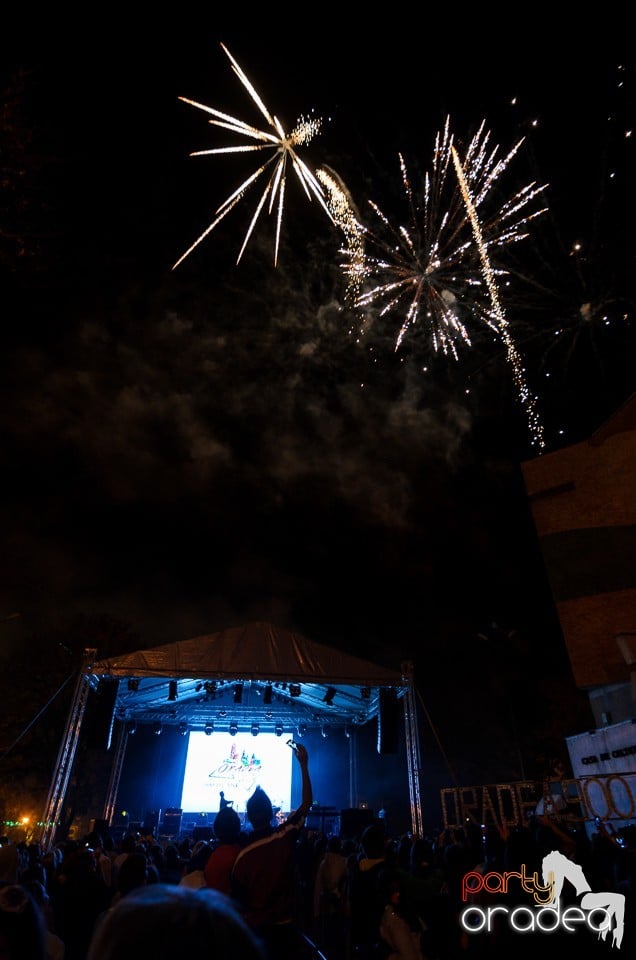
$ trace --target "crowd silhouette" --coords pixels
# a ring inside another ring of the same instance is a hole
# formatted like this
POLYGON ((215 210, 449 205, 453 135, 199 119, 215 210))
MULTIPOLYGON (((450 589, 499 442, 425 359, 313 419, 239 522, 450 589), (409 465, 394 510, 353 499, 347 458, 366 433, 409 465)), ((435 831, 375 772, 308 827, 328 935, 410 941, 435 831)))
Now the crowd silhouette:
POLYGON ((312 801, 307 752, 303 746, 296 751, 303 782, 302 804, 281 823, 274 816, 269 796, 258 787, 249 799, 245 826, 229 804, 217 812, 211 839, 195 843, 187 836, 176 843, 162 843, 153 835, 127 834, 114 844, 108 832, 54 844, 51 850, 2 838, 0 849, 0 960, 140 960, 147 955, 162 960, 183 954, 194 960, 431 960, 561 956, 565 949, 611 951, 633 956, 636 945, 636 825, 616 831, 606 822, 590 834, 552 816, 537 816, 519 829, 473 825, 420 837, 387 835, 385 824, 379 818, 354 837, 308 829, 306 820, 312 801), (538 882, 552 883, 553 896, 567 906, 600 911, 595 925, 577 924, 576 932, 531 930, 522 935, 506 922, 507 912, 524 906, 535 911, 528 890, 512 882, 495 897, 478 877, 519 876, 522 870, 538 882), (495 900, 500 907, 497 921, 488 929, 474 929, 463 921, 463 910, 482 918, 495 900), (466 875, 474 878, 467 897, 466 875))

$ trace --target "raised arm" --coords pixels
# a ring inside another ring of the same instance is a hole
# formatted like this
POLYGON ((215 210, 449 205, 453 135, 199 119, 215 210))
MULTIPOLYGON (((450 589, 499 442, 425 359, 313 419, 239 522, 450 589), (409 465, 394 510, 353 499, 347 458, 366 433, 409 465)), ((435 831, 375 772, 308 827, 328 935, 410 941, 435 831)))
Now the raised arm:
POLYGON ((310 809, 313 801, 313 794, 311 781, 308 768, 308 753, 306 747, 302 744, 296 744, 295 751, 296 757, 301 768, 302 784, 302 797, 300 806, 296 812, 306 816, 310 809))

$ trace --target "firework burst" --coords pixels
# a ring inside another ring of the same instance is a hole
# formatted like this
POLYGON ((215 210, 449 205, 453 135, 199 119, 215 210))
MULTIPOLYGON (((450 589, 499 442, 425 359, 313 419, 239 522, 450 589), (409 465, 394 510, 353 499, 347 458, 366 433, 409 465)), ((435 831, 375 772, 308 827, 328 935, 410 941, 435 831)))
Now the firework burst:
POLYGON ((633 354, 636 303, 630 283, 623 278, 630 275, 621 264, 624 248, 620 248, 618 254, 607 239, 593 229, 585 242, 578 239, 566 246, 559 235, 540 238, 550 246, 532 247, 537 258, 527 282, 528 291, 519 309, 511 319, 517 343, 535 357, 534 361, 546 377, 558 373, 560 383, 586 369, 584 378, 593 372, 603 379, 613 379, 616 375, 615 361, 621 367, 624 359, 633 354))
POLYGON ((458 348, 462 343, 471 347, 473 332, 486 330, 503 340, 523 406, 527 413, 534 444, 544 445, 535 399, 528 390, 521 358, 510 333, 497 288, 497 278, 507 274, 499 262, 502 249, 527 237, 530 222, 545 212, 546 208, 532 209, 532 203, 547 187, 530 183, 503 202, 493 200, 496 184, 523 143, 522 139, 503 157, 496 146, 490 146, 490 134, 482 123, 461 159, 455 147, 448 118, 444 130, 437 134, 431 173, 426 173, 420 197, 413 188, 404 159, 399 155, 402 185, 409 216, 407 225, 393 223, 375 201, 368 202, 379 225, 375 230, 361 224, 359 217, 345 207, 346 194, 332 187, 329 192, 332 217, 344 234, 343 263, 349 301, 353 302, 362 330, 370 324, 369 314, 374 311, 378 317, 395 316, 400 320, 394 348, 400 347, 409 329, 425 324, 434 350, 459 359, 458 348))
MULTIPOLYGON (((343 268, 349 292, 362 318, 371 310, 381 317, 393 315, 400 319, 395 348, 401 345, 408 331, 420 323, 427 326, 433 348, 457 359, 459 344, 471 345, 472 332, 484 327, 501 335, 501 322, 483 274, 483 259, 475 242, 471 220, 457 177, 452 157, 455 148, 448 118, 444 130, 437 134, 431 173, 426 172, 420 197, 415 194, 403 156, 399 155, 402 185, 408 211, 408 223, 395 225, 376 202, 369 201, 377 228, 360 227, 358 233, 345 233, 343 268), (361 257, 360 248, 363 241, 365 253, 361 257)), ((546 187, 529 184, 503 203, 493 202, 495 186, 522 144, 521 139, 506 156, 500 156, 498 147, 490 147, 490 134, 482 123, 460 162, 480 227, 485 251, 490 261, 493 278, 506 273, 496 262, 502 249, 527 237, 529 223, 546 209, 531 210, 531 203, 546 187)))
POLYGON ((300 118, 291 132, 286 133, 278 118, 271 114, 251 82, 225 46, 220 44, 232 64, 233 70, 266 120, 270 129, 261 129, 209 106, 183 97, 178 99, 211 115, 210 123, 245 138, 247 142, 237 145, 194 151, 190 156, 205 156, 254 152, 270 154, 264 162, 231 193, 216 211, 214 220, 174 264, 173 270, 197 247, 239 202, 257 181, 264 180, 265 185, 248 228, 236 262, 239 263, 260 215, 266 207, 270 214, 276 209, 276 224, 274 254, 274 264, 277 265, 281 226, 283 217, 288 168, 293 169, 309 200, 315 197, 331 220, 332 216, 326 203, 320 183, 298 154, 297 148, 308 144, 320 130, 321 120, 300 118))

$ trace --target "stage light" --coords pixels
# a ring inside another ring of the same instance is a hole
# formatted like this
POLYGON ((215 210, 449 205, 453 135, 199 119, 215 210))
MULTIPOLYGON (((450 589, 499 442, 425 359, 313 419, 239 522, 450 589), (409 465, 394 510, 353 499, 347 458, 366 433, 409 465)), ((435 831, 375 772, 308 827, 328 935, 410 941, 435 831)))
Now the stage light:
POLYGON ((162 724, 159 722, 157 722, 153 724, 153 734, 157 736, 161 735, 162 731, 162 724))
POLYGON ((243 684, 239 683, 234 686, 233 699, 234 704, 241 704, 243 696, 243 684))
POLYGON ((209 736, 214 732, 214 723, 210 722, 205 725, 205 733, 208 737, 209 736))
POLYGON ((329 734, 328 728, 327 727, 323 725, 321 729, 321 734, 324 739, 328 738, 329 734))
POLYGON ((361 687, 360 691, 361 697, 364 700, 369 700, 370 698, 370 688, 368 687, 361 687))
POLYGON ((323 698, 323 702, 328 706, 332 706, 333 702, 336 692, 335 688, 331 687, 328 687, 323 698))
POLYGON ((260 728, 258 723, 252 723, 251 728, 251 733, 254 737, 258 736, 260 728))
POLYGON ((236 721, 232 721, 229 726, 229 731, 231 736, 235 736, 237 734, 238 730, 238 725, 236 721))
POLYGON ((289 685, 289 692, 291 697, 299 697, 301 693, 301 685, 296 683, 289 685))
POLYGON ((130 736, 135 734, 137 730, 137 726, 136 721, 133 720, 128 723, 127 728, 127 732, 130 736))
POLYGON ((303 724, 299 724, 297 727, 297 736, 300 738, 304 737, 306 732, 306 726, 303 724))
POLYGON ((127 683, 128 691, 133 692, 137 692, 139 688, 139 678, 129 678, 127 683))
POLYGON ((171 680, 169 683, 169 688, 168 701, 176 701, 178 696, 177 680, 171 680))
POLYGON ((188 726, 186 722, 180 722, 178 726, 179 733, 184 736, 187 735, 188 731, 188 726))
POLYGON ((344 734, 347 739, 350 739, 352 734, 351 729, 349 726, 345 726, 344 730, 344 734))
POLYGON ((263 702, 266 705, 270 705, 272 702, 272 698, 273 692, 271 683, 265 687, 263 702))
POLYGON ((283 726, 280 722, 275 725, 275 735, 280 738, 283 734, 283 726))

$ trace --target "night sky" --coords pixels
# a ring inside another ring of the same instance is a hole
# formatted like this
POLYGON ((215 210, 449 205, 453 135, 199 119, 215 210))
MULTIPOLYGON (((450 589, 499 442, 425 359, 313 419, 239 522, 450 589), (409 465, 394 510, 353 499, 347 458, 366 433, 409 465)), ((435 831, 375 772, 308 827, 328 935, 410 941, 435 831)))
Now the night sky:
MULTIPOLYGON (((449 115, 458 138, 467 141, 483 120, 503 153, 526 138, 498 187, 510 196, 530 181, 546 184, 545 213, 510 254, 511 288, 502 296, 551 451, 589 436, 633 393, 634 147, 634 65, 546 58, 538 75, 536 59, 431 58, 416 39, 388 37, 359 45, 322 27, 300 44, 275 34, 219 29, 209 17, 120 32, 110 23, 95 49, 70 53, 72 44, 4 63, 0 267, 5 292, 2 379, 3 566, 2 607, 5 652, 80 618, 112 617, 144 647, 197 636, 257 618, 374 660, 414 660, 419 693, 452 763, 462 751, 480 751, 474 716, 483 712, 483 742, 498 720, 509 731, 509 690, 522 676, 538 710, 573 687, 523 484, 520 464, 536 455, 502 344, 479 329, 457 361, 434 352, 424 329, 416 329, 395 349, 399 321, 384 317, 363 343, 350 333, 337 231, 290 177, 277 267, 273 265, 273 217, 262 215, 239 265, 235 262, 260 191, 256 187, 176 270, 173 264, 213 219, 215 209, 256 164, 234 156, 189 157, 193 150, 228 145, 230 136, 177 98, 188 97, 263 127, 262 120, 220 46, 223 41, 286 129, 313 110, 324 129, 301 154, 307 164, 336 169, 362 211, 371 198, 400 217, 399 150, 421 174, 430 166, 435 135, 449 115)), ((579 732, 577 717, 557 717, 564 733, 579 732)))

